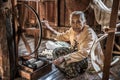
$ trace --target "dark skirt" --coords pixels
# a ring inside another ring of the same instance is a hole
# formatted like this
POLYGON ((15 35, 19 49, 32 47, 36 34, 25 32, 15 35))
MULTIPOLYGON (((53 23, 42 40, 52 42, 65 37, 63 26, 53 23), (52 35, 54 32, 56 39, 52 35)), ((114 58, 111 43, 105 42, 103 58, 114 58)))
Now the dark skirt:
MULTIPOLYGON (((80 74, 84 73, 88 66, 88 62, 86 57, 85 59, 84 59, 81 61, 68 64, 69 65, 64 64, 64 68, 62 68, 58 66, 56 66, 60 71, 64 73, 67 78, 72 78, 76 77, 80 74)), ((54 59, 58 58, 58 57, 66 55, 74 51, 66 47, 60 47, 53 50, 53 55, 54 59)))

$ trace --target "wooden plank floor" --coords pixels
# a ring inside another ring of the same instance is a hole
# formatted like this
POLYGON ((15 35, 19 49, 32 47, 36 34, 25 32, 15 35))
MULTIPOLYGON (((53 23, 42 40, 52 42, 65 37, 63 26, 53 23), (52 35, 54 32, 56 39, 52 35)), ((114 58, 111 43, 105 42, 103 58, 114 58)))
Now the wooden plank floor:
MULTIPOLYGON (((85 73, 81 74, 77 77, 72 79, 66 79, 64 75, 63 76, 63 72, 62 74, 53 64, 52 67, 52 71, 43 76, 38 79, 39 80, 101 80, 97 74, 97 72, 96 74, 91 64, 90 58, 89 60, 89 66, 85 73)), ((120 78, 120 60, 118 64, 116 65, 118 66, 113 67, 111 70, 112 70, 117 73, 117 74, 120 78)), ((39 52, 40 52, 45 49, 45 46, 46 40, 42 40, 41 47, 40 45, 39 52)), ((23 47, 19 50, 22 50, 20 52, 24 51, 23 52, 25 51, 23 49, 25 48, 23 47)), ((26 80, 24 79, 20 78, 18 79, 14 79, 17 80, 26 80)), ((113 79, 111 80, 116 80, 114 79, 113 79)), ((32 42, 31 40, 30 42, 32 42)), ((21 43, 20 45, 22 45, 21 43)))
POLYGON ((65 77, 64 76, 57 68, 56 69, 54 65, 52 65, 52 71, 47 74, 44 76, 38 79, 39 80, 61 80, 65 77))
POLYGON ((95 75, 91 74, 90 76, 90 73, 86 72, 82 74, 81 74, 77 77, 72 79, 68 79, 63 75, 65 74, 61 73, 58 69, 54 67, 54 64, 53 67, 51 68, 53 68, 51 72, 40 78, 37 80, 100 80, 100 79, 97 75, 93 74, 95 75))

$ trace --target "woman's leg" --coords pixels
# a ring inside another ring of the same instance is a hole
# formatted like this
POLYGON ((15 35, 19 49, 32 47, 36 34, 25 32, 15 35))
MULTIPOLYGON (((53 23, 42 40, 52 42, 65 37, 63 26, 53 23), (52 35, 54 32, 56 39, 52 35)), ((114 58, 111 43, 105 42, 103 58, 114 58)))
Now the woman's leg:
MULTIPOLYGON (((58 66, 56 66, 60 71, 64 73, 67 78, 72 78, 76 77, 81 73, 85 72, 85 70, 86 70, 88 66, 88 62, 87 59, 85 59, 83 60, 78 62, 72 63, 68 65, 64 65, 64 68, 62 68, 58 66)), ((53 50, 53 58, 55 59, 61 56, 67 55, 67 54, 71 53, 71 50, 68 48, 64 47, 60 47, 53 50)))

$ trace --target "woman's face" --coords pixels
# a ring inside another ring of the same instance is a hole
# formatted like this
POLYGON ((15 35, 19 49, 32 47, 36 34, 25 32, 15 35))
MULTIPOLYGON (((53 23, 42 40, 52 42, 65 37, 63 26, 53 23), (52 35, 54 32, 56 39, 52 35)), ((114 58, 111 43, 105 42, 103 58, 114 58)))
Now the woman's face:
POLYGON ((80 15, 73 15, 71 19, 71 25, 74 31, 76 32, 80 32, 84 26, 84 23, 81 19, 80 15))

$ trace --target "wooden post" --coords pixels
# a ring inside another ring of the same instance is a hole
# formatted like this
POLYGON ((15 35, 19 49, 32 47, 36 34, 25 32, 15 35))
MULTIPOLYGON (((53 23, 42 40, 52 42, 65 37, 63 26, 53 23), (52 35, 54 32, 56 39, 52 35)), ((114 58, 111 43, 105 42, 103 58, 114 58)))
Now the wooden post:
POLYGON ((17 22, 16 14, 17 16, 17 14, 15 6, 17 5, 17 1, 15 0, 11 0, 12 4, 12 12, 14 13, 13 16, 13 22, 12 20, 13 24, 12 25, 14 30, 14 34, 15 46, 15 59, 16 69, 18 66, 18 47, 19 39, 20 37, 16 34, 18 29, 17 22))
POLYGON ((59 10, 58 8, 59 12, 59 15, 58 13, 59 17, 58 20, 59 18, 59 22, 58 25, 61 26, 65 26, 65 18, 66 20, 65 14, 66 6, 65 8, 66 3, 65 5, 65 0, 59 0, 59 4, 58 2, 59 6, 59 10))
POLYGON ((11 14, 12 14, 11 11, 12 6, 11 5, 11 0, 7 0, 9 1, 1 2, 0 0, 0 68, 1 76, 2 80, 14 80, 15 76, 15 68, 16 70, 15 65, 15 61, 14 50, 14 46, 13 33, 11 21, 11 17, 12 19, 11 14))
POLYGON ((109 80, 109 76, 110 72, 109 74, 111 59, 112 61, 112 53, 114 41, 115 35, 115 31, 114 33, 115 30, 117 17, 119 4, 119 0, 113 0, 112 12, 111 13, 110 23, 109 27, 110 25, 110 31, 108 32, 108 36, 107 41, 105 55, 104 65, 103 72, 103 79, 101 80, 109 80))
POLYGON ((7 79, 5 80, 10 80, 10 68, 9 61, 10 61, 9 57, 9 53, 7 40, 6 31, 5 18, 5 13, 3 17, 3 14, 0 13, 0 57, 1 61, 0 62, 0 67, 1 77, 3 80, 7 79))

